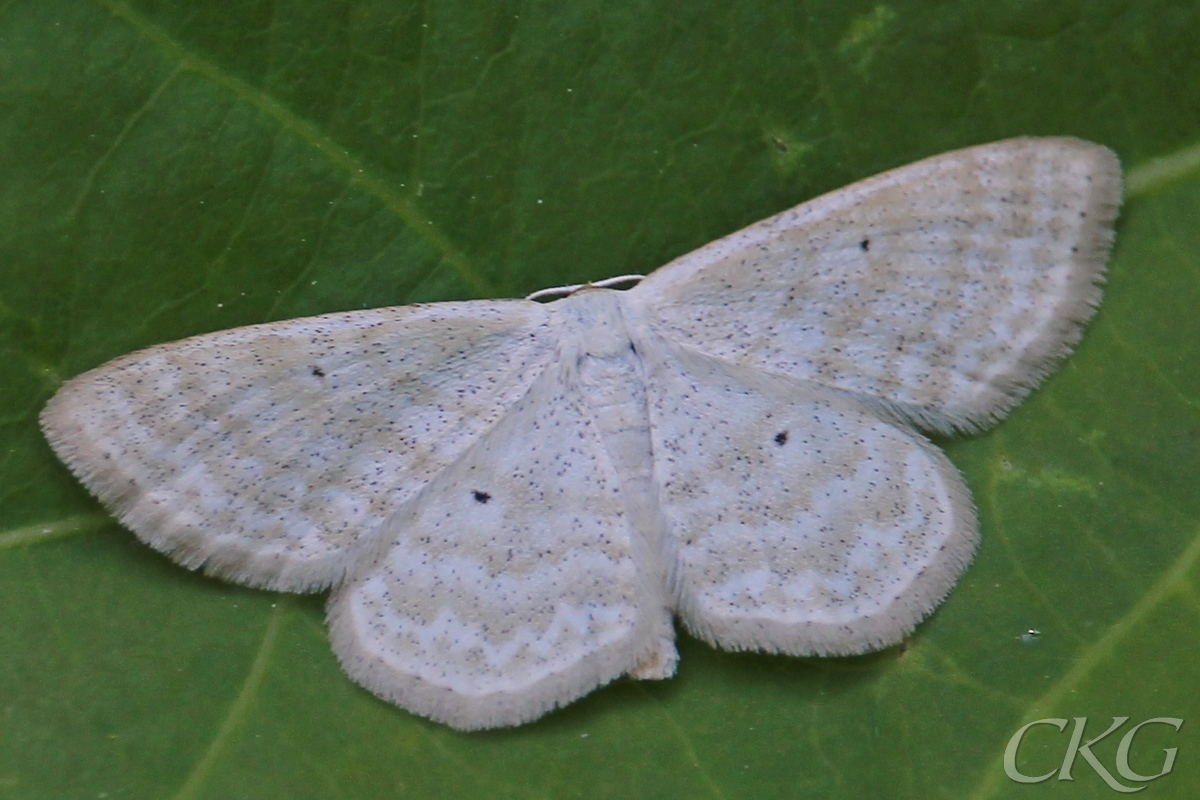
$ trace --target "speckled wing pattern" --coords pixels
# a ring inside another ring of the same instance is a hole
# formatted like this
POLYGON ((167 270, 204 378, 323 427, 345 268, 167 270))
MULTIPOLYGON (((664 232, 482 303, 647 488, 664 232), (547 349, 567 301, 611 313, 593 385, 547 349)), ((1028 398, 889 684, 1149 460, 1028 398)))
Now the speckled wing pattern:
POLYGON ((945 597, 973 556, 978 532, 968 490, 949 461, 913 427, 940 432, 981 429, 1005 414, 1070 350, 1097 304, 1120 197, 1120 166, 1110 150, 1078 139, 1016 139, 947 153, 863 181, 748 227, 667 264, 627 293, 664 345, 645 349, 671 355, 649 360, 647 381, 657 474, 673 562, 677 612, 695 634, 721 647, 801 654, 852 654, 898 642, 945 597))
POLYGON ((378 528, 398 504, 419 490, 518 400, 554 353, 544 306, 516 301, 488 303, 451 303, 370 310, 243 327, 154 347, 119 358, 70 381, 54 396, 40 417, 49 442, 74 473, 140 538, 184 564, 239 583, 287 591, 311 591, 341 580, 350 548, 365 532, 378 528))
POLYGON ((330 627, 335 650, 348 673, 384 697, 454 726, 469 729, 522 723, 632 670, 652 652, 655 634, 671 620, 655 586, 647 585, 621 493, 621 477, 614 471, 599 431, 565 378, 573 364, 559 364, 544 373, 521 400, 458 461, 436 477, 420 495, 396 511, 381 546, 365 556, 330 600, 330 627))
POLYGON ((1075 139, 1015 139, 945 154, 860 182, 744 229, 668 264, 626 292, 587 285, 552 303, 500 300, 387 308, 257 325, 161 345, 113 361, 67 382, 41 414, 46 437, 71 470, 141 538, 184 564, 241 583, 290 592, 331 588, 329 620, 334 649, 347 673, 372 691, 415 712, 466 730, 520 724, 619 676, 663 679, 675 671, 672 614, 718 647, 799 654, 849 654, 897 643, 942 600, 971 558, 978 535, 970 495, 953 465, 919 431, 978 430, 1003 416, 1068 352, 1097 303, 1120 194, 1120 169, 1110 150, 1075 139))
POLYGON ((693 633, 718 647, 807 655, 841 655, 867 652, 899 641, 941 601, 971 559, 978 535, 969 493, 956 469, 936 447, 901 421, 880 416, 877 409, 847 393, 754 370, 676 347, 648 364, 651 427, 662 506, 674 559, 677 613, 693 633))
POLYGON ((1001 417, 1071 349, 1097 305, 1120 198, 1120 167, 1114 154, 1105 147, 1071 138, 1030 138, 1009 140, 942 154, 862 181, 762 221, 675 260, 630 290, 631 301, 646 306, 663 336, 732 362, 859 393, 886 403, 926 428, 943 432, 980 429, 1001 417))

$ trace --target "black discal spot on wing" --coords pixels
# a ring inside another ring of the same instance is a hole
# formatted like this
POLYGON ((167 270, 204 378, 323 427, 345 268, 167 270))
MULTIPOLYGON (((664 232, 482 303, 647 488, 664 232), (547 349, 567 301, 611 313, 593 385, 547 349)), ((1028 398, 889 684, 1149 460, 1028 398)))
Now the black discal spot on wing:
POLYGON ((485 491, 473 490, 472 492, 474 500, 481 504, 486 504, 491 499, 491 495, 485 491))
POLYGON ((859 246, 863 252, 869 251, 870 247, 870 242, 869 238, 865 238, 861 240, 859 246))
POLYGON ((316 377, 325 377, 326 373, 318 366, 314 366, 312 369, 312 375, 316 377))
POLYGON ((783 446, 788 440, 788 431, 784 430, 785 431, 781 431, 774 436, 774 442, 778 445, 783 446))

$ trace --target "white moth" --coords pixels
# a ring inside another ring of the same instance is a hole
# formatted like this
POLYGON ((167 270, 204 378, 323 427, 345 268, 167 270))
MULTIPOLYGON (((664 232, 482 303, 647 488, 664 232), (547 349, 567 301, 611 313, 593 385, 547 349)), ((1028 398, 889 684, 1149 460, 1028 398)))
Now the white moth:
POLYGON ((412 711, 465 730, 529 722, 619 676, 666 678, 675 672, 674 615, 695 635, 719 647, 804 655, 855 654, 897 643, 943 599, 972 557, 978 534, 969 491, 947 458, 919 432, 978 431, 1002 417, 1070 350, 1097 304, 1120 197, 1120 166, 1109 149, 1071 138, 1026 138, 959 150, 876 176, 781 213, 673 261, 626 291, 584 284, 552 302, 489 300, 383 308, 250 326, 161 345, 114 360, 65 384, 40 417, 49 442, 74 473, 139 537, 184 565, 248 586, 299 593, 332 588, 327 611, 333 647, 347 673, 371 691, 412 711))

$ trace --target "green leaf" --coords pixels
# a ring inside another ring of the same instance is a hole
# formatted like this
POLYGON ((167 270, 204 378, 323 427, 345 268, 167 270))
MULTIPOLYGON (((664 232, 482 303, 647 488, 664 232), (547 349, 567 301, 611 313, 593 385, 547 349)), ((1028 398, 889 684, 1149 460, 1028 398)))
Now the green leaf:
MULTIPOLYGON (((782 798, 1108 796, 1104 781, 1081 755, 1069 780, 1022 786, 1004 774, 1004 748, 1019 727, 1039 719, 1087 717, 1089 739, 1122 715, 1129 725, 1093 749, 1113 775, 1120 735, 1148 717, 1184 718, 1182 731, 1148 725, 1133 742, 1130 766, 1146 776, 1162 769, 1164 748, 1179 747, 1174 771, 1150 783, 1146 797, 1189 797, 1200 779, 1196 642, 1200 637, 1200 419, 1200 104, 1200 7, 1163 0, 892 2, 436 2, 14 0, 0 6, 0 654, 0 798, 653 797, 782 798), (321 600, 237 588, 178 568, 115 524, 56 460, 37 429, 37 412, 63 379, 133 349, 209 330, 335 310, 467 297, 518 296, 542 287, 649 270, 716 237, 847 182, 954 147, 1025 134, 1069 134, 1109 144, 1124 158, 1130 183, 1104 305, 1078 350, 1052 379, 992 432, 946 444, 979 504, 983 541, 977 560, 945 604, 904 646, 866 657, 822 660, 721 653, 683 636, 680 676, 662 683, 619 682, 531 725, 490 733, 460 734, 377 700, 342 675, 327 645, 321 600)), ((1028 776, 1059 769, 1072 731, 1041 725, 1029 731, 1017 762, 1028 776)))

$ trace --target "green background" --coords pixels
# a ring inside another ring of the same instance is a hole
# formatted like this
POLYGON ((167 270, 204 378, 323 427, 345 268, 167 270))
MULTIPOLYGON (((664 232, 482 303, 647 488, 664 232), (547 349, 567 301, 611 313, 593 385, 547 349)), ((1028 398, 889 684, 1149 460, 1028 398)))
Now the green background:
MULTIPOLYGON (((1184 718, 1183 730, 1144 728, 1132 751, 1135 770, 1156 773, 1166 747, 1179 747, 1175 769, 1138 796, 1188 798, 1200 782, 1200 490, 1200 8, 1194 2, 1063 0, 655 2, 409 2, 16 0, 0 4, 0 798, 868 798, 1115 797, 1082 757, 1068 780, 1021 786, 1004 777, 1003 747, 1022 724, 1046 717, 1089 717, 1088 736, 1100 734, 1115 716, 1184 718), (822 660, 721 653, 683 636, 679 677, 663 683, 618 682, 528 727, 462 735, 378 701, 342 675, 326 643, 321 596, 284 596, 234 587, 178 568, 116 525, 55 460, 36 427, 37 411, 64 379, 132 349, 201 332, 322 312, 441 299, 521 295, 545 286, 644 271, 753 221, 865 176, 952 148, 1023 134, 1072 134, 1113 146, 1127 166, 1128 190, 1104 304, 1073 358, 1002 425, 983 435, 945 443, 979 505, 983 543, 976 561, 944 606, 904 646, 866 657, 822 660)), ((1024 773, 1043 774, 1059 765, 1070 734, 1037 727, 1019 754, 1024 773)), ((1119 733, 1094 749, 1111 773, 1119 733)))

